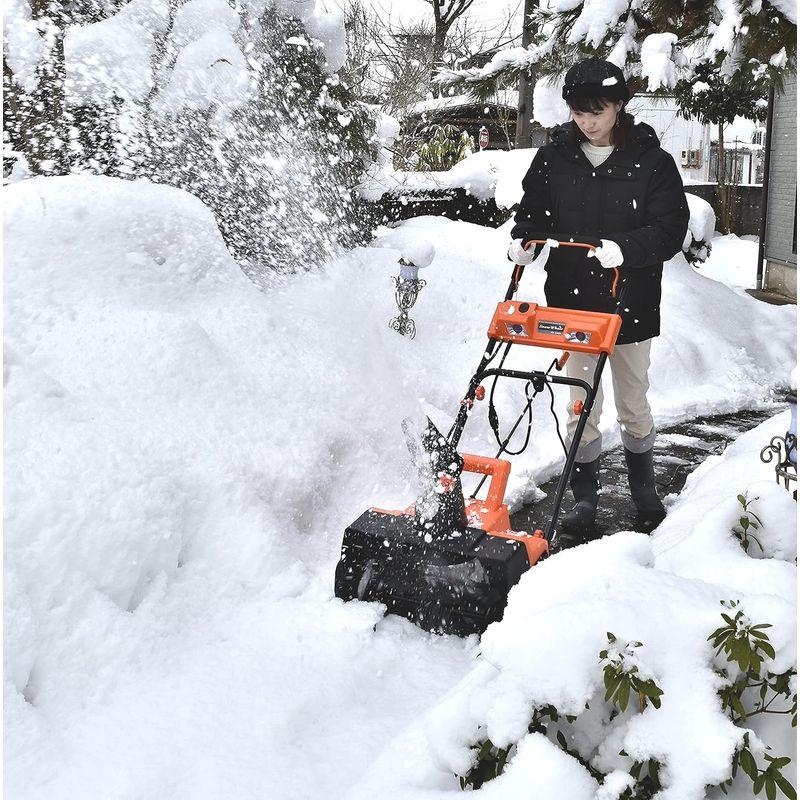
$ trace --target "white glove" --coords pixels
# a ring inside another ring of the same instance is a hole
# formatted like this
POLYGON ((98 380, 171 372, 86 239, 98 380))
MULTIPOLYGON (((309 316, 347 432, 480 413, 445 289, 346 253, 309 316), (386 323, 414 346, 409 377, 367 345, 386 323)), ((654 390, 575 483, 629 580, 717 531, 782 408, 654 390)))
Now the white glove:
POLYGON ((609 240, 601 239, 601 247, 597 248, 593 251, 589 251, 588 255, 596 257, 600 262, 603 268, 608 269, 619 267, 623 264, 624 258, 620 248, 618 244, 609 240))
POLYGON ((530 250, 525 250, 520 239, 513 240, 508 250, 508 258, 516 264, 524 266, 529 264, 534 260, 535 254, 533 246, 530 250))

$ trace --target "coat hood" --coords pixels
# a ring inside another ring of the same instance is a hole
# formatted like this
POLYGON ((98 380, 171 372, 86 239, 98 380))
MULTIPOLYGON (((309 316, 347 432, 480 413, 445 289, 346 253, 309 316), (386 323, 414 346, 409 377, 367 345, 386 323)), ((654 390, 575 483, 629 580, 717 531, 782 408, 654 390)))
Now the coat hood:
MULTIPOLYGON (((634 143, 643 151, 660 146, 660 142, 654 129, 646 123, 638 123, 633 126, 631 130, 630 142, 634 143)), ((555 128, 551 135, 551 141, 556 147, 576 146, 580 145, 575 132, 575 125, 572 120, 555 128)))

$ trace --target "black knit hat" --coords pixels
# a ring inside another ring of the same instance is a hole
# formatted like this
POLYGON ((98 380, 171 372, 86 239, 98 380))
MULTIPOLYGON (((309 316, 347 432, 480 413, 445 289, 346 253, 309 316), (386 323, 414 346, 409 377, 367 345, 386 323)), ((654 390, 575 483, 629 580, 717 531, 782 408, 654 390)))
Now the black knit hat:
POLYGON ((563 99, 567 101, 580 97, 599 97, 626 102, 630 99, 629 90, 622 70, 613 63, 595 58, 590 58, 578 62, 567 71, 562 92, 563 99))

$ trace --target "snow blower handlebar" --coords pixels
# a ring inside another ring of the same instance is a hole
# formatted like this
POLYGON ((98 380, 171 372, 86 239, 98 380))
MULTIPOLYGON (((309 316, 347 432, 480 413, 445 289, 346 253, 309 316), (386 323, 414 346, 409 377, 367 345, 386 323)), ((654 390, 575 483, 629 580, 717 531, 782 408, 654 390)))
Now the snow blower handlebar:
MULTIPOLYGON (((595 250, 602 246, 602 239, 586 236, 581 241, 577 241, 572 237, 568 237, 562 234, 548 234, 536 232, 523 239, 523 249, 527 250, 533 245, 545 245, 549 242, 558 247, 569 247, 585 249, 589 251, 588 256, 593 256, 595 250)), ((512 279, 511 285, 505 299, 510 300, 516 292, 524 270, 524 265, 516 265, 512 279)), ((619 281, 619 268, 613 268, 614 276, 611 293, 613 298, 617 298, 617 288, 619 281)))

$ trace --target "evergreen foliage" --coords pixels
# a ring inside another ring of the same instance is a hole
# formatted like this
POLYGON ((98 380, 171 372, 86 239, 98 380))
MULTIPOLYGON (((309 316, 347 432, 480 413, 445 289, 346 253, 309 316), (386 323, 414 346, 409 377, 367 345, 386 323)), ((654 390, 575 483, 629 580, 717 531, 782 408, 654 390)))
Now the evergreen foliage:
MULTIPOLYGON (((796 669, 777 674, 763 668, 767 659, 775 659, 775 653, 766 631, 771 625, 767 623, 752 624, 734 599, 720 602, 731 613, 721 612, 724 624, 711 633, 708 638, 716 649, 716 656, 725 654, 725 668, 717 670, 723 684, 719 692, 723 711, 727 712, 735 725, 741 725, 753 717, 762 714, 791 715, 793 728, 797 723, 796 669), (776 700, 783 703, 783 709, 772 706, 776 700)), ((757 754, 751 751, 750 732, 745 732, 732 764, 731 777, 719 787, 726 794, 740 770, 753 782, 753 792, 756 796, 763 791, 770 800, 775 800, 778 789, 789 800, 796 800, 796 789, 780 771, 792 761, 789 756, 777 757, 767 752, 763 753, 763 765, 759 766, 757 754)))
MULTIPOLYGON (((797 699, 795 684, 796 669, 776 674, 764 668, 776 655, 766 632, 771 624, 752 624, 736 601, 719 601, 727 610, 721 614, 724 624, 707 637, 715 649, 714 658, 724 656, 724 661, 716 670, 721 686, 719 693, 721 708, 738 727, 758 714, 792 715, 792 725, 796 727, 797 699), (784 703, 781 709, 772 705, 777 701, 784 703)), ((608 647, 598 653, 604 684, 604 718, 609 722, 627 711, 631 697, 638 698, 635 713, 643 713, 650 704, 656 712, 660 708, 663 692, 652 677, 645 677, 637 652, 644 645, 635 641, 621 645, 614 633, 608 632, 608 647)), ((754 794, 764 791, 768 799, 776 800, 778 790, 789 800, 796 800, 796 790, 781 771, 791 762, 791 757, 752 752, 749 731, 745 730, 731 764, 731 777, 718 787, 726 794, 740 770, 752 780, 754 794)), ((605 775, 592 765, 592 761, 569 744, 573 736, 571 729, 578 717, 560 714, 554 706, 546 705, 533 710, 528 732, 542 734, 581 764, 598 783, 602 783, 605 775)), ((477 789, 485 783, 499 776, 515 753, 516 745, 498 748, 487 738, 474 745, 474 765, 464 776, 458 776, 461 789, 477 789)), ((632 761, 629 771, 633 783, 620 795, 620 800, 652 800, 662 788, 660 777, 661 765, 655 758, 632 761)), ((619 755, 630 759, 624 750, 619 755)))
POLYGON ((667 85, 657 84, 648 88, 672 90, 678 81, 694 82, 697 72, 712 68, 729 81, 738 75, 755 74, 757 81, 764 78, 781 88, 785 70, 796 70, 796 26, 781 10, 765 0, 755 3, 744 0, 735 0, 723 9, 713 0, 697 0, 684 4, 658 0, 645 4, 631 0, 621 12, 603 20, 602 13, 582 2, 566 7, 538 8, 533 12, 537 32, 530 48, 510 50, 490 69, 440 70, 438 81, 455 92, 470 92, 482 98, 496 90, 499 80, 516 79, 535 68, 538 77, 551 78, 554 84, 574 62, 590 56, 611 60, 626 69, 632 94, 647 88, 647 71, 642 61, 642 47, 647 37, 655 34, 672 35, 671 59, 675 66, 674 76, 667 85), (732 29, 729 41, 721 36, 727 25, 732 29), (779 55, 785 49, 785 62, 779 55))
POLYGON ((426 132, 425 140, 417 146, 417 169, 424 171, 446 171, 475 151, 473 139, 466 131, 460 131, 453 125, 431 125, 426 132))
POLYGON ((748 553, 751 543, 754 543, 763 554, 763 546, 753 531, 762 527, 761 519, 748 507, 759 498, 748 499, 747 495, 739 494, 737 499, 742 508, 743 514, 739 519, 737 524, 732 530, 733 535, 739 542, 745 552, 748 553))

